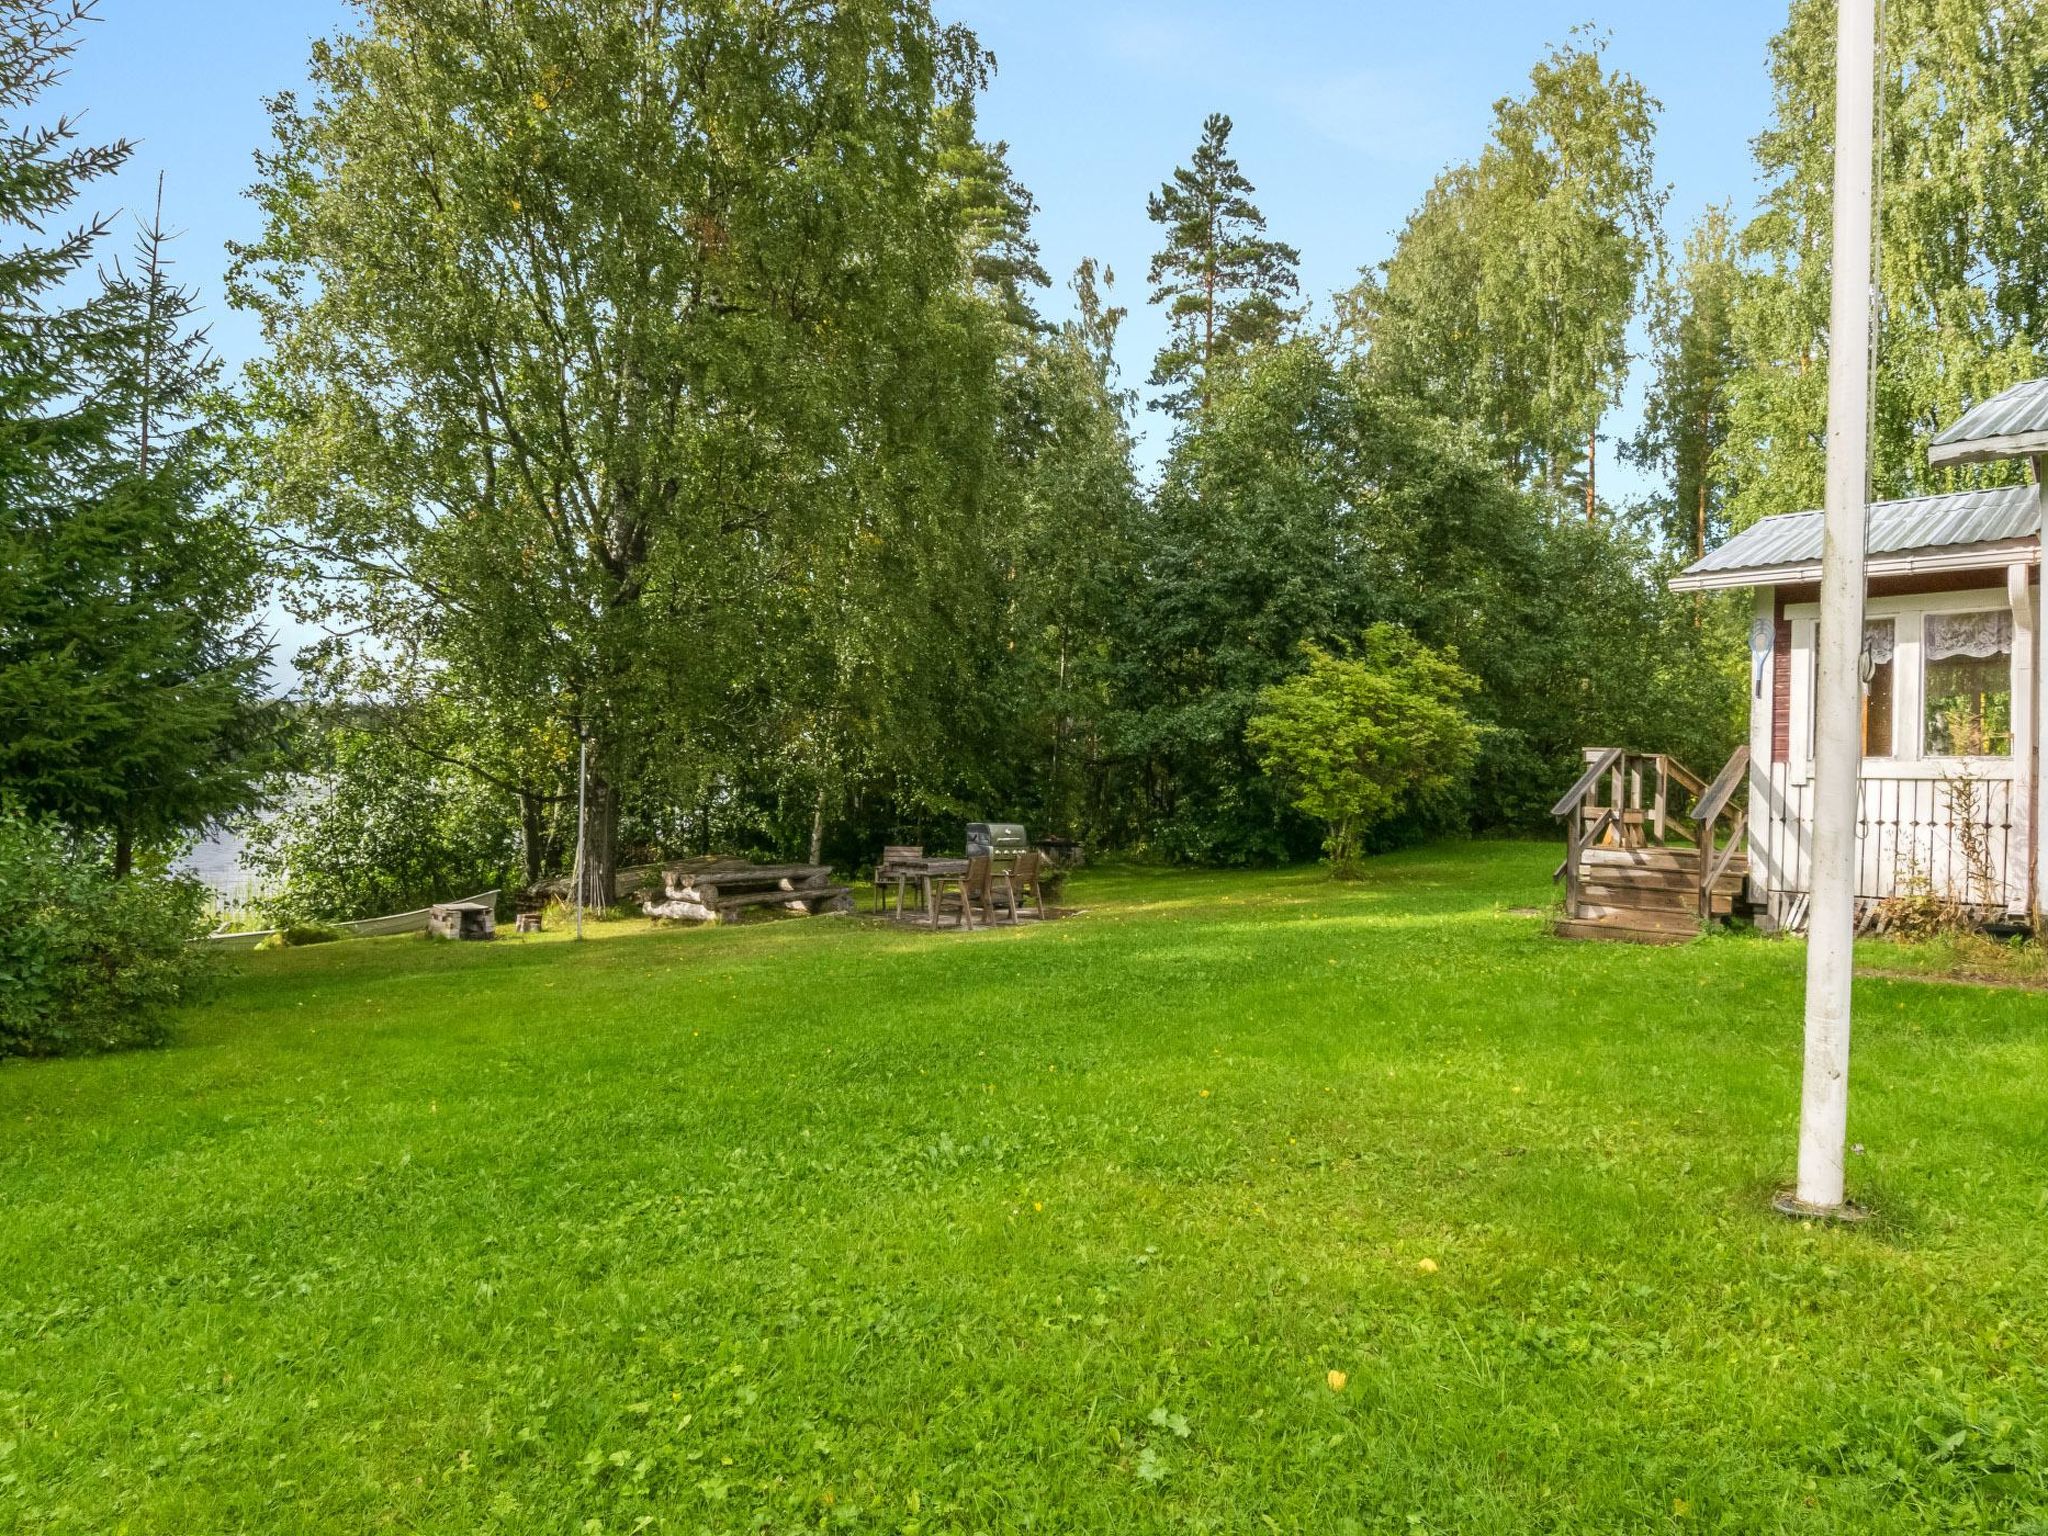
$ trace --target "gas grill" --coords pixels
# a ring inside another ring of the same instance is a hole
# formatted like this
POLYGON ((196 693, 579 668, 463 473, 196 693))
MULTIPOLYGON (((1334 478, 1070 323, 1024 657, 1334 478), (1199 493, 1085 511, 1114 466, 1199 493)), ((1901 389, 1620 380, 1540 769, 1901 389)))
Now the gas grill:
POLYGON ((991 855, 1007 857, 1030 852, 1030 844, 1022 824, 992 822, 980 822, 966 824, 966 848, 969 858, 991 855))

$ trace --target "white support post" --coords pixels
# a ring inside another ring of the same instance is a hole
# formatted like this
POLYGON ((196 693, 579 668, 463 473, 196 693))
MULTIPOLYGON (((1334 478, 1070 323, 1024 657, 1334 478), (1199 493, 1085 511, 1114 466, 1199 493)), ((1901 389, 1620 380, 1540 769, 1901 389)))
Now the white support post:
POLYGON ((2012 821, 2005 873, 2008 895, 2008 915, 2023 917, 2036 908, 2037 857, 2034 812, 2039 734, 2036 711, 2036 621, 2029 567, 2021 563, 2008 566, 2008 597, 2014 622, 2012 731, 2013 779, 2010 792, 2012 821))
POLYGON ((1809 925, 1802 1105, 1794 1210, 1821 1215, 1840 1214, 1844 1205, 1858 808, 1861 760, 1860 699, 1865 572, 1873 287, 1874 130, 1876 75, 1876 0, 1839 0, 1826 486, 1814 777, 1813 875, 1809 925))

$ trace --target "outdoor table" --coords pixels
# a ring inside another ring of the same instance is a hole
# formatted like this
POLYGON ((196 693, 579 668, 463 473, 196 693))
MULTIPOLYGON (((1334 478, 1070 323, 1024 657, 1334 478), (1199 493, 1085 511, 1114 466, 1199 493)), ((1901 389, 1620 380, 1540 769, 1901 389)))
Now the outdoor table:
POLYGON ((904 918, 903 896, 905 883, 912 880, 920 883, 929 924, 935 930, 938 926, 938 904, 934 887, 936 882, 941 890, 946 880, 959 880, 962 892, 961 908, 963 925, 971 930, 973 926, 972 909, 964 886, 970 865, 966 858, 928 858, 895 861, 890 867, 890 873, 897 883, 896 921, 904 918))

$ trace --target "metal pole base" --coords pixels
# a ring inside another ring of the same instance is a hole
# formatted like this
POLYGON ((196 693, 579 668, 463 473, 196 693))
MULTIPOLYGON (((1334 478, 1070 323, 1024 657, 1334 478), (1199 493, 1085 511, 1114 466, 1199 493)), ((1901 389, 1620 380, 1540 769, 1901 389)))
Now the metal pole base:
POLYGON ((1867 1220, 1872 1214, 1869 1209, 1848 1201, 1836 1206, 1820 1206, 1801 1201, 1793 1191, 1780 1191, 1772 1200, 1773 1210, 1792 1219, 1818 1221, 1832 1224, 1853 1225, 1867 1220))

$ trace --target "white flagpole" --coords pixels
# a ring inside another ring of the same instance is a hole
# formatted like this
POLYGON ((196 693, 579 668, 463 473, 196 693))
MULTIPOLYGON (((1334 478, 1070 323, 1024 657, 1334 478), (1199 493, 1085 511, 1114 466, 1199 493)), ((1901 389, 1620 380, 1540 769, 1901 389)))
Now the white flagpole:
POLYGON ((1808 1214, 1842 1214, 1844 1202, 1858 814, 1862 749, 1860 707, 1870 415, 1877 0, 1839 0, 1826 486, 1814 777, 1814 819, 1801 1120, 1794 1210, 1808 1214))

